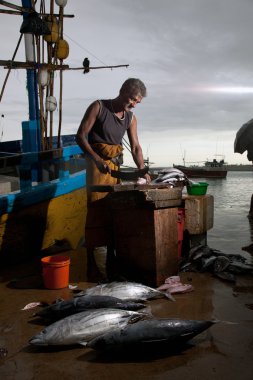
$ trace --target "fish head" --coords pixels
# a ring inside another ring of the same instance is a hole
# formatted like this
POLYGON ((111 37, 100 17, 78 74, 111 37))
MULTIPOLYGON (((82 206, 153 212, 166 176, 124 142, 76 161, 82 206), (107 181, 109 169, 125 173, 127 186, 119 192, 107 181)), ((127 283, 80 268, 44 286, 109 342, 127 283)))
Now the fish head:
MULTIPOLYGON (((30 344, 35 345, 45 346, 50 345, 57 345, 62 338, 62 333, 63 335, 62 329, 57 327, 62 323, 57 323, 57 325, 54 323, 50 325, 45 328, 39 333, 32 337, 29 342, 30 344)), ((60 322, 62 321, 57 321, 60 322)))
POLYGON ((48 345, 46 337, 46 332, 47 331, 43 330, 41 332, 33 336, 29 341, 30 344, 35 345, 45 346, 48 345))

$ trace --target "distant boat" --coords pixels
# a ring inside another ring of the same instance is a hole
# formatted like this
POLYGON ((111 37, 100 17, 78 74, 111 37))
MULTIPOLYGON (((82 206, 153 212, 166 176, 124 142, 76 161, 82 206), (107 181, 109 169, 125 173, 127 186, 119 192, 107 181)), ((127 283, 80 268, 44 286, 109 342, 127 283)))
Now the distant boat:
POLYGON ((211 162, 207 160, 204 164, 205 165, 174 165, 173 163, 173 167, 178 169, 182 171, 187 177, 192 178, 226 178, 227 174, 227 170, 225 164, 224 159, 218 161, 214 158, 211 162))

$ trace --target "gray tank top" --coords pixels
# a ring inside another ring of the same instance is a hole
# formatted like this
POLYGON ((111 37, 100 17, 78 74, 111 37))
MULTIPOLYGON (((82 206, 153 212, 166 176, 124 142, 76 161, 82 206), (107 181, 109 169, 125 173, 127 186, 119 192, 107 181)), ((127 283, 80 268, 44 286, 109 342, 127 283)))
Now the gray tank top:
POLYGON ((120 119, 113 113, 110 100, 99 100, 100 106, 100 111, 94 124, 88 136, 88 140, 90 144, 99 143, 103 143, 107 144, 112 145, 122 144, 122 139, 126 131, 130 126, 132 120, 133 114, 130 110, 124 113, 124 118, 120 119))

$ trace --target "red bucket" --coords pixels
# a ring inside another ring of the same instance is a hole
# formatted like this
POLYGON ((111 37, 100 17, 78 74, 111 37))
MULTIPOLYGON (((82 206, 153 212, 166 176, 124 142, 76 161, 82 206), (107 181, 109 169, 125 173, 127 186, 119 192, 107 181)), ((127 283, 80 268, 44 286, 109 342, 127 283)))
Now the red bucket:
POLYGON ((69 283, 69 272, 70 258, 67 256, 48 256, 41 259, 43 280, 45 288, 50 289, 60 289, 68 287, 69 283))

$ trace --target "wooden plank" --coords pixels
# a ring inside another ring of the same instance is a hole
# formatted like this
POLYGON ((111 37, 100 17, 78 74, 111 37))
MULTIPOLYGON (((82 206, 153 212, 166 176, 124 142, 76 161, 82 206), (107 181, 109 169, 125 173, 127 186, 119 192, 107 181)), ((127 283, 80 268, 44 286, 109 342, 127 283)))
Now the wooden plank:
MULTIPOLYGON (((142 191, 154 189, 164 189, 169 190, 172 194, 176 194, 175 198, 174 199, 179 197, 180 193, 182 197, 182 188, 170 188, 170 185, 161 183, 162 184, 153 184, 137 185, 139 184, 133 182, 131 183, 126 183, 122 182, 121 184, 111 185, 94 185, 90 187, 90 190, 94 192, 116 192, 131 191, 135 190, 142 191)), ((161 200, 163 199, 158 199, 161 200)))
POLYGON ((150 206, 151 204, 153 208, 157 209, 161 208, 174 207, 178 207, 182 205, 182 200, 180 199, 174 199, 176 200, 171 199, 173 200, 156 201, 154 201, 150 202, 150 206))
MULTIPOLYGON (((59 65, 48 63, 43 63, 39 64, 31 62, 24 62, 8 60, 0 60, 0 66, 4 66, 5 68, 12 69, 31 69, 46 68, 49 70, 82 70, 85 68, 83 67, 69 67, 69 65, 59 65)), ((121 65, 100 66, 93 67, 89 66, 89 70, 110 69, 114 68, 127 67, 130 65, 128 64, 125 64, 121 65)))
POLYGON ((31 8, 28 8, 19 6, 15 4, 13 4, 4 0, 0 0, 0 4, 13 9, 16 10, 20 10, 18 11, 28 13, 32 13, 35 11, 31 8))
POLYGON ((27 153, 7 155, 3 157, 0 157, 0 169, 8 166, 16 166, 22 164, 33 164, 39 161, 48 160, 52 160, 70 156, 83 153, 80 147, 76 145, 66 147, 44 151, 36 152, 27 152, 27 153))
MULTIPOLYGON (((21 11, 15 10, 17 11, 11 10, 0 9, 0 13, 7 14, 9 14, 23 16, 23 13, 21 11)), ((38 13, 38 15, 40 15, 44 17, 45 16, 52 16, 52 15, 56 17, 60 16, 59 15, 59 13, 55 13, 51 15, 50 13, 38 13)), ((63 14, 63 17, 66 18, 71 18, 76 17, 72 14, 63 14)), ((30 11, 34 12, 33 10, 30 11)), ((1 1, 0 3, 1 5, 1 1)))
POLYGON ((150 188, 152 189, 142 190, 140 189, 143 193, 147 201, 165 201, 170 200, 181 199, 182 197, 182 189, 176 188, 169 189, 167 188, 150 188))
POLYGON ((152 188, 150 194, 148 189, 144 191, 135 189, 135 190, 126 191, 122 191, 111 193, 110 197, 111 203, 113 208, 124 209, 130 207, 146 207, 155 209, 156 208, 162 208, 180 206, 182 203, 182 195, 180 190, 171 189, 167 189, 155 191, 152 188))
POLYGON ((6 60, 0 60, 0 66, 3 66, 9 69, 31 69, 46 68, 50 70, 64 70, 69 68, 69 65, 60 65, 44 63, 38 64, 39 63, 27 62, 20 61, 6 60))
POLYGON ((54 180, 47 183, 43 183, 33 187, 31 191, 25 192, 18 191, 10 193, 7 195, 0 195, 0 215, 5 213, 9 213, 43 201, 52 199, 62 195, 70 193, 75 190, 86 187, 86 180, 85 171, 80 171, 69 176, 69 178, 61 180, 54 180))

